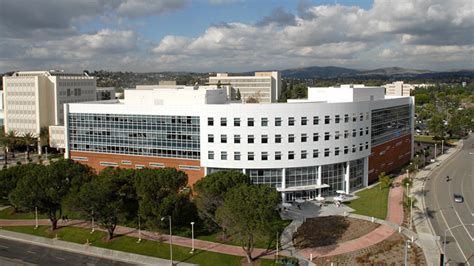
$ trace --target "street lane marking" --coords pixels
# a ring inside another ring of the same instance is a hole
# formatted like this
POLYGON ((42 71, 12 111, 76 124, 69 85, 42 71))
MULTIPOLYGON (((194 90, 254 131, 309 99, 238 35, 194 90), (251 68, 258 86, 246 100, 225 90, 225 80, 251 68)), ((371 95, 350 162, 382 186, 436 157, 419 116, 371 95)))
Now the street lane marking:
POLYGON ((36 252, 30 251, 28 250, 27 252, 32 254, 36 254, 36 252))
POLYGON ((3 248, 8 249, 9 247, 8 246, 0 245, 0 248, 3 248))
POLYGON ((59 260, 65 261, 66 259, 65 258, 53 256, 55 258, 59 260))

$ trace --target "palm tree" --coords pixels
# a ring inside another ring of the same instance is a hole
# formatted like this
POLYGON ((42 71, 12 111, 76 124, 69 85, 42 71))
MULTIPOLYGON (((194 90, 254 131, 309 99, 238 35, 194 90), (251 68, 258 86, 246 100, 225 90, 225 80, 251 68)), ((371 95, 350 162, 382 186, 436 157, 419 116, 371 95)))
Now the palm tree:
POLYGON ((3 127, 1 127, 0 136, 0 145, 2 145, 4 153, 4 166, 7 166, 8 164, 8 150, 9 140, 4 131, 3 127))
POLYGON ((26 145, 27 155, 27 159, 29 162, 30 158, 30 147, 35 145, 37 142, 38 141, 36 135, 28 132, 24 134, 22 138, 22 142, 25 146, 26 145))
POLYGON ((8 145, 6 146, 7 150, 11 153, 12 157, 12 158, 16 158, 15 157, 14 149, 17 144, 18 140, 17 133, 16 131, 11 129, 7 132, 6 137, 8 140, 8 145))

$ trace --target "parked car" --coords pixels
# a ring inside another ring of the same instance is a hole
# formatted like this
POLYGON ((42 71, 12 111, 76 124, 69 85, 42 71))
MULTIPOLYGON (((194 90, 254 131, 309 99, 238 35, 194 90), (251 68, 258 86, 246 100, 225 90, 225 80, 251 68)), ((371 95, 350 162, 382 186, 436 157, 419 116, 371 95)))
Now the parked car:
POLYGON ((457 203, 462 203, 464 200, 462 195, 458 194, 454 194, 454 201, 457 203))

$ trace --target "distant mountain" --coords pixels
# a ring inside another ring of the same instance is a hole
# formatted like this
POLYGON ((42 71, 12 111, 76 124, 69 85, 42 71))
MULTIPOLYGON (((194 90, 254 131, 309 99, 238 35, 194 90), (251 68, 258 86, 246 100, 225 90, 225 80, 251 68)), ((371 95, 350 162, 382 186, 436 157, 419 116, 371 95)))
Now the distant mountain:
POLYGON ((346 76, 353 76, 359 74, 361 71, 353 69, 339 67, 329 66, 320 67, 318 66, 310 66, 312 67, 297 68, 282 70, 281 73, 282 77, 293 78, 332 78, 346 76))
POLYGON ((379 69, 361 71, 358 75, 371 75, 392 76, 415 76, 421 74, 429 73, 433 73, 433 71, 427 70, 408 69, 404 68, 396 67, 389 67, 385 68, 377 68, 379 69))

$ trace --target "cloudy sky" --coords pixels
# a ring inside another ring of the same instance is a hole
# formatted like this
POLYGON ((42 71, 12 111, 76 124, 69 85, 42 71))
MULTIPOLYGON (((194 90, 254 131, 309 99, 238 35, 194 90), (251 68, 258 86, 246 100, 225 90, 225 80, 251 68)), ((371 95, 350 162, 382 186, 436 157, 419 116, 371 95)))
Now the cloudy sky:
POLYGON ((363 69, 393 66, 437 70, 474 69, 474 0, 340 0, 332 1, 320 0, 282 1, 270 0, 31 0, 0 0, 0 72, 40 69, 64 69, 70 71, 92 70, 151 71, 242 71, 280 69, 318 65, 323 66, 331 65, 363 69))

